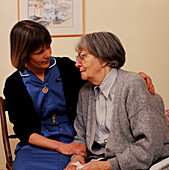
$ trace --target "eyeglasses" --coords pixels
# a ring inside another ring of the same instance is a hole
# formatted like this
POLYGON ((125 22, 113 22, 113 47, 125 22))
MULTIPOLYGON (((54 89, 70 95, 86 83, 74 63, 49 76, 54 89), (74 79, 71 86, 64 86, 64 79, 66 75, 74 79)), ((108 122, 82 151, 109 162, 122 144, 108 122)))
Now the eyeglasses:
POLYGON ((86 53, 79 53, 76 57, 76 63, 78 61, 79 62, 83 62, 85 59, 89 54, 89 53, 84 54, 86 53))

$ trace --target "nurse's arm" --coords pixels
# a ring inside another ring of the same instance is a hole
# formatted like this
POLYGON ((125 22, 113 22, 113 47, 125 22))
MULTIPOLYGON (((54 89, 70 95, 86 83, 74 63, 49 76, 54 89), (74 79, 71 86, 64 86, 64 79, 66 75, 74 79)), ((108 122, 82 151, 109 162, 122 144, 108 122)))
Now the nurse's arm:
POLYGON ((31 134, 29 138, 28 143, 45 149, 50 150, 56 151, 61 153, 65 155, 71 155, 75 154, 82 155, 86 157, 87 155, 86 146, 82 144, 76 143, 64 143, 43 137, 43 136, 36 133, 32 133, 34 134, 31 134))

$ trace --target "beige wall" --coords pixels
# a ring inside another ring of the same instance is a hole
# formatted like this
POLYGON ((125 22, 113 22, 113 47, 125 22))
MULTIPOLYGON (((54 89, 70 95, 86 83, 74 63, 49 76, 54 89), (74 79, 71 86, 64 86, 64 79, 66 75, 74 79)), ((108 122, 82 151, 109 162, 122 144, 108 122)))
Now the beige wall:
MULTIPOLYGON (((85 33, 96 31, 110 31, 115 33, 121 40, 127 52, 127 62, 123 68, 129 70, 138 72, 143 71, 150 75, 155 86, 156 92, 160 94, 163 97, 166 108, 169 108, 169 90, 168 92, 169 84, 169 18, 169 0, 85 0, 84 8, 85 10, 85 33)), ((0 38, 0 96, 2 94, 5 78, 15 70, 10 64, 9 53, 9 33, 11 28, 17 21, 17 0, 0 0, 0 38)), ((62 37, 58 38, 53 38, 53 42, 52 47, 54 56, 68 56, 74 59, 75 53, 73 49, 78 37, 62 37)), ((0 169, 5 168, 4 159, 4 153, 2 145, 1 131, 0 134, 0 169)))

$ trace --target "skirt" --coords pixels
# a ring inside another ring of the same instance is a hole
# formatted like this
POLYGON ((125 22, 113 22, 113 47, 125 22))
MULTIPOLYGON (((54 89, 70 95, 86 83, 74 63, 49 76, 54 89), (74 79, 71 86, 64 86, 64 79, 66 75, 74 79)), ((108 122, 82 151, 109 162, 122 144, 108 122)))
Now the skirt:
POLYGON ((17 150, 16 158, 15 158, 13 170, 62 170, 66 167, 70 160, 70 156, 64 155, 60 153, 55 151, 51 151, 40 148, 33 146, 29 145, 25 145, 23 148, 18 151, 17 150))
MULTIPOLYGON (((47 150, 31 145, 25 145, 21 147, 18 144, 15 151, 16 156, 15 158, 13 170, 63 170, 67 165, 70 161, 70 156, 61 154, 60 152, 47 150)), ((70 143, 73 141, 74 137, 74 133, 73 128, 70 123, 63 115, 61 121, 59 118, 59 124, 51 124, 48 120, 42 123, 41 131, 41 135, 51 139, 65 143, 70 143)))

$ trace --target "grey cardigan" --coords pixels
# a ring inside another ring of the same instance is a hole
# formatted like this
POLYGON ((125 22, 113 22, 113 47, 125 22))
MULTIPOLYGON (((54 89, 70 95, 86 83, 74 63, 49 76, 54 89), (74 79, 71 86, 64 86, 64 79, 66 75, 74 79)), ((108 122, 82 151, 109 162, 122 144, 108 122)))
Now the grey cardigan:
MULTIPOLYGON (((169 133, 167 129, 167 120, 164 113, 164 106, 162 98, 158 94, 152 95, 149 92, 147 88, 146 83, 139 74, 126 71, 119 69, 115 90, 114 109, 113 108, 112 124, 110 132, 105 149, 105 157, 109 162, 111 166, 111 169, 116 170, 122 169, 124 170, 147 169, 155 162, 162 158, 169 156, 169 133)), ((74 142, 85 144, 90 152, 96 155, 100 152, 92 149, 92 146, 94 141, 96 126, 96 107, 95 103, 93 85, 90 83, 85 84, 80 91, 77 108, 77 116, 75 120, 75 129, 77 133, 74 142)))

